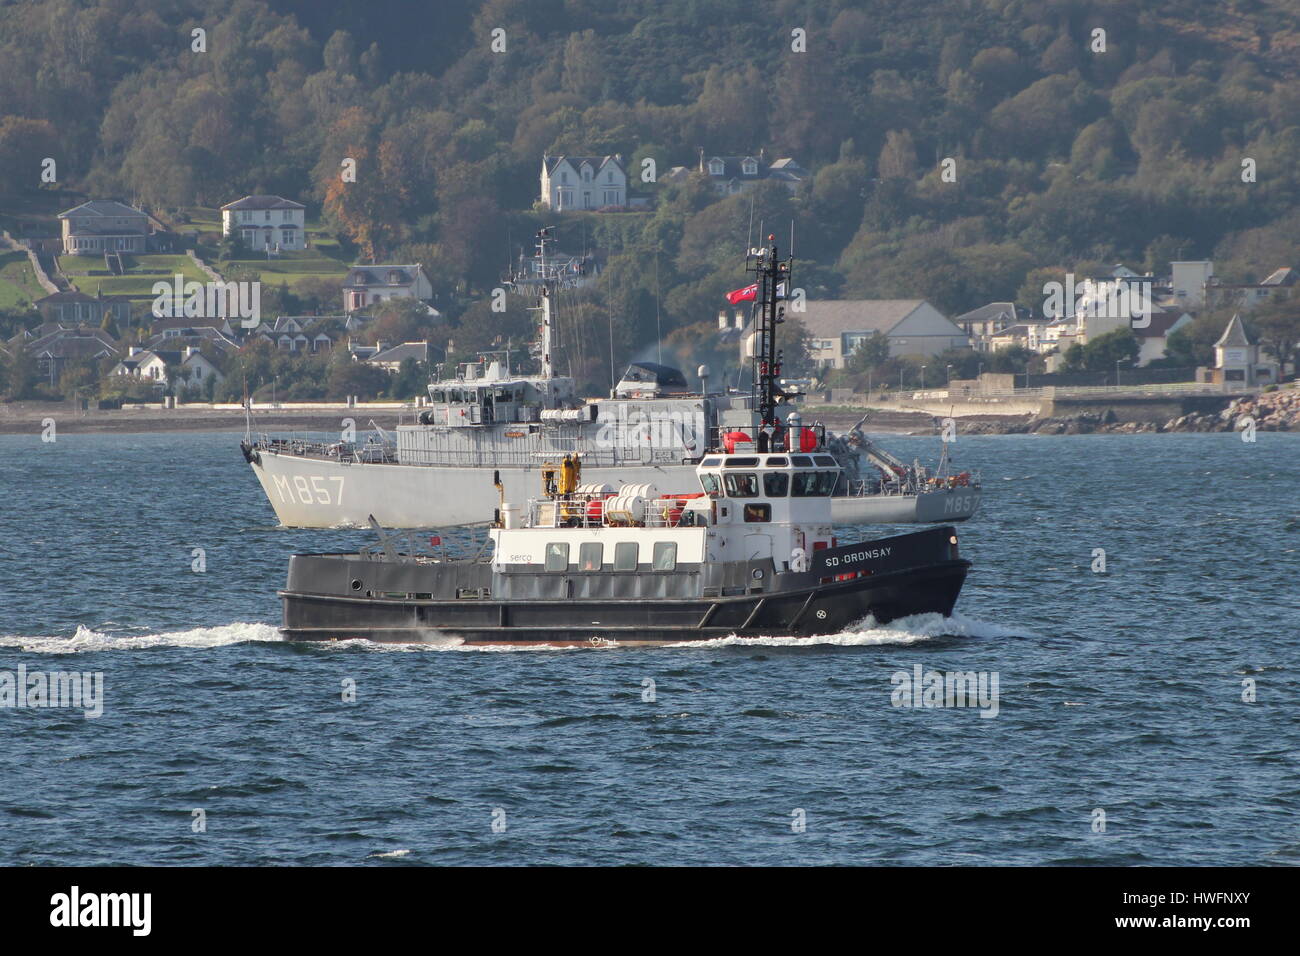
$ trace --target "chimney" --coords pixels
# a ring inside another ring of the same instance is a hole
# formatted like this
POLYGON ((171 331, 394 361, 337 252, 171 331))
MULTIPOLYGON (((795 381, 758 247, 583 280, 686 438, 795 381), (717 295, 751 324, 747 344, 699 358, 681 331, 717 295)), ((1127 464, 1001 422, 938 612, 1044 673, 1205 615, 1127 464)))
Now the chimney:
POLYGON ((735 327, 738 329, 744 329, 746 325, 746 320, 744 310, 739 308, 735 310, 735 327))
POLYGON ((136 346, 129 346, 128 351, 128 357, 136 356, 141 350, 136 346))
POLYGON ((186 346, 184 349, 184 358, 187 359, 198 352, 198 348, 191 346, 186 346))
POLYGON ((720 309, 718 316, 718 327, 723 330, 727 329, 729 325, 729 317, 726 309, 720 309))

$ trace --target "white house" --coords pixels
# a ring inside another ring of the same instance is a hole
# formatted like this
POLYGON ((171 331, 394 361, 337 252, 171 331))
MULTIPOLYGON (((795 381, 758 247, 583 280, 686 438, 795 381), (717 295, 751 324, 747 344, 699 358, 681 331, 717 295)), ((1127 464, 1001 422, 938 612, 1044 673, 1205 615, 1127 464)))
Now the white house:
POLYGON ((623 207, 628 205, 627 173, 620 153, 601 157, 583 156, 544 156, 541 171, 541 202, 546 208, 558 211, 577 209, 597 210, 606 207, 623 207))
POLYGON ((351 312, 390 298, 415 298, 427 302, 432 296, 432 287, 419 264, 409 265, 376 265, 368 266, 356 265, 351 268, 342 286, 345 312, 351 312))
POLYGON ((131 375, 165 385, 168 381, 167 370, 170 365, 189 371, 188 385, 205 385, 210 379, 220 383, 225 379, 219 368, 203 355, 197 347, 187 347, 181 352, 143 349, 131 346, 126 357, 113 368, 112 375, 131 375))
POLYGON ((274 195, 249 195, 221 207, 223 236, 238 235, 248 248, 260 251, 269 249, 300 250, 305 248, 305 205, 274 195))
POLYGON ((969 336, 924 299, 905 300, 808 300, 805 313, 794 313, 790 316, 801 321, 810 336, 810 357, 820 365, 833 368, 843 368, 858 346, 878 331, 888 339, 890 356, 912 355, 931 356, 950 348, 969 347, 969 336))
POLYGON ((1138 351, 1137 364, 1139 368, 1165 356, 1165 350, 1169 345, 1169 336, 1183 327, 1191 324, 1192 316, 1181 309, 1164 309, 1158 308, 1150 315, 1146 326, 1136 322, 1133 327, 1133 334, 1138 339, 1138 351))

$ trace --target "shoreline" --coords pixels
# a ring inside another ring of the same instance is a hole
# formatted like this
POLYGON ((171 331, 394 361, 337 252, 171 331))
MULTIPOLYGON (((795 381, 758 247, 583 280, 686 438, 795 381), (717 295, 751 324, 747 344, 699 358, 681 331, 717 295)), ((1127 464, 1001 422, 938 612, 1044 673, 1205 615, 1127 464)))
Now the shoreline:
MULTIPOLYGON (((1042 418, 1031 414, 993 414, 961 416, 955 420, 957 435, 1047 434, 1128 434, 1225 432, 1239 430, 1250 417, 1259 431, 1300 431, 1300 390, 1293 389, 1264 398, 1234 400, 1219 412, 1192 413, 1166 420, 1123 420, 1111 412, 1042 418)), ((39 402, 0 403, 0 435, 41 435, 47 419, 53 419, 57 430, 66 434, 141 434, 157 432, 243 432, 247 426, 243 410, 183 406, 173 409, 150 407, 81 411, 63 403, 39 402)), ((320 404, 309 408, 266 408, 253 410, 253 433, 337 432, 345 419, 353 419, 358 433, 370 430, 372 421, 386 430, 414 420, 415 408, 387 404, 377 407, 320 404)), ((943 418, 924 411, 893 409, 849 409, 839 405, 820 412, 817 406, 805 406, 800 410, 806 424, 820 423, 843 434, 867 414, 866 433, 921 437, 938 435, 943 418)))

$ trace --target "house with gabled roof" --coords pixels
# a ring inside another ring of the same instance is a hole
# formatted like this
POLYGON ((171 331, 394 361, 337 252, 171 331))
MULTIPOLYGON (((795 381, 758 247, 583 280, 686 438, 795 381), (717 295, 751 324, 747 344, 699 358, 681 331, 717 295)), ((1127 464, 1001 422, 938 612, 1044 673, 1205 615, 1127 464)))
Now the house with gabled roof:
POLYGON ((46 324, 34 336, 21 334, 10 340, 12 344, 22 343, 26 353, 34 359, 43 379, 54 385, 70 363, 95 362, 120 355, 120 345, 110 334, 97 327, 78 325, 69 327, 46 324))
POLYGON ((822 367, 843 368, 859 345, 877 332, 887 337, 891 356, 911 355, 932 356, 950 348, 963 348, 969 345, 968 335, 932 305, 923 299, 900 299, 896 300, 807 300, 805 312, 791 315, 802 323, 809 336, 809 355, 822 367))
POLYGON ((426 341, 401 343, 387 348, 383 347, 383 343, 379 343, 379 350, 364 360, 369 364, 381 368, 391 373, 398 372, 403 361, 410 359, 427 364, 429 360, 429 347, 426 341))
POLYGON ((349 313, 390 298, 414 298, 425 302, 432 297, 432 286, 419 264, 407 265, 355 265, 351 268, 342 285, 345 311, 349 313))
POLYGON ((544 155, 541 172, 541 204, 550 210, 565 211, 576 209, 595 210, 610 207, 624 207, 628 205, 628 178, 621 153, 603 156, 544 155))
POLYGON ((187 383, 191 385, 204 386, 209 380, 221 383, 225 377, 217 362, 205 355, 198 346, 186 346, 180 350, 152 349, 130 346, 128 352, 112 370, 111 375, 129 375, 166 386, 169 382, 169 370, 180 369, 188 373, 187 383))
POLYGON ((107 252, 146 253, 149 231, 149 221, 146 213, 115 200, 91 200, 58 214, 62 229, 62 253, 66 255, 97 255, 107 252))
POLYGON ((276 195, 249 195, 221 207, 223 236, 238 235, 245 245, 252 250, 300 250, 305 248, 305 205, 276 195))
MULTIPOLYGON (((748 189, 764 181, 776 181, 787 187, 793 193, 809 175, 793 158, 780 158, 770 164, 766 162, 764 149, 755 154, 733 156, 719 155, 707 155, 701 147, 696 171, 708 178, 716 191, 723 195, 731 195, 748 189)), ((670 179, 681 178, 685 168, 678 167, 670 171, 670 179)))
POLYGON ((1215 343, 1215 366, 1210 372, 1212 381, 1216 384, 1229 384, 1251 386, 1277 383, 1279 375, 1279 365, 1261 358, 1259 345, 1250 341, 1239 314, 1234 314, 1220 337, 1215 343))
POLYGON ((106 314, 111 315, 120 330, 124 330, 131 322, 131 300, 128 296, 98 294, 93 297, 83 292, 73 290, 57 292, 37 300, 34 304, 47 321, 63 323, 87 323, 97 325, 102 323, 106 314))

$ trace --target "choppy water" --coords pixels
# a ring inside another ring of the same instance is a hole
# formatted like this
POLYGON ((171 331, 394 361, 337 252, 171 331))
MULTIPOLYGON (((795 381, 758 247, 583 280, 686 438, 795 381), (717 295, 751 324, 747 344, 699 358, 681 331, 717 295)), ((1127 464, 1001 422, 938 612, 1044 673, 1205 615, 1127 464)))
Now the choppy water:
MULTIPOLYGON (((0 438, 0 672, 72 670, 103 673, 103 716, 86 720, 78 710, 0 708, 0 864, 330 864, 529 863, 754 864, 903 863, 1297 864, 1300 858, 1297 698, 1300 649, 1300 436, 1261 433, 1253 446, 1232 435, 962 437, 957 461, 985 473, 985 510, 961 531, 964 554, 976 563, 953 620, 914 619, 807 643, 735 640, 671 649, 473 651, 364 645, 290 646, 277 640, 278 588, 289 552, 354 546, 364 533, 281 531, 229 434, 0 438), (972 708, 907 709, 891 705, 892 675, 923 670, 996 672, 1000 686, 996 718, 972 708), (191 571, 193 548, 205 549, 206 573, 191 571), (1105 549, 1106 574, 1092 572, 1096 548, 1105 549), (346 680, 356 681, 356 704, 341 700, 346 680), (1256 702, 1242 702, 1244 679, 1255 683, 1256 702), (206 832, 194 833, 195 809, 206 813, 206 832)), ((930 440, 888 437, 884 445, 905 456, 934 452, 930 440)))

